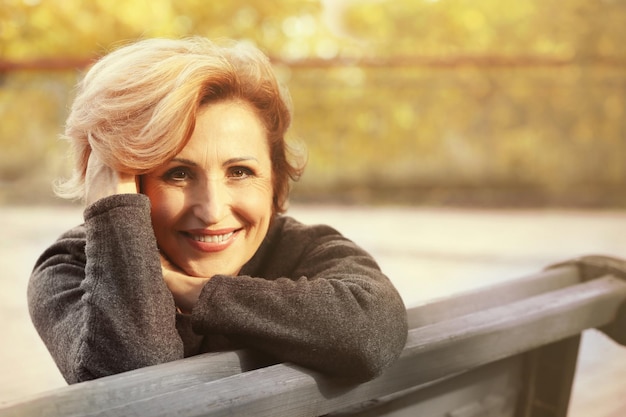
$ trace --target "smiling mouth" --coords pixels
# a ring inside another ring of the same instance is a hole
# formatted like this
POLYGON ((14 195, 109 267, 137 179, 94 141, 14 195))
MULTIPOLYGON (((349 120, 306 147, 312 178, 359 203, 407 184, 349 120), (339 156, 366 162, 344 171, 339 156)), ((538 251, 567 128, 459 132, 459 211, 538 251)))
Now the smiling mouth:
POLYGON ((209 243, 220 243, 225 241, 229 239, 234 235, 235 231, 224 234, 216 235, 202 235, 187 233, 185 233, 188 237, 198 242, 209 243))

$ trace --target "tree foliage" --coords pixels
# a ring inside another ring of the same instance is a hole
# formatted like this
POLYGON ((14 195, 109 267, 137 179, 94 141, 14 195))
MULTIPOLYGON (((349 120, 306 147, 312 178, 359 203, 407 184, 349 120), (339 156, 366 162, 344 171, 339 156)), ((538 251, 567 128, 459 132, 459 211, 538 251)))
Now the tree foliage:
MULTIPOLYGON (((480 203, 493 201, 504 189, 509 203, 519 203, 511 194, 533 192, 535 203, 626 204, 605 190, 624 186, 626 171, 622 156, 626 150, 626 50, 622 45, 626 30, 626 2, 619 0, 535 0, 512 2, 493 0, 304 0, 206 2, 202 0, 97 0, 91 1, 5 0, 0 12, 0 58, 16 62, 45 58, 90 59, 130 40, 153 36, 176 37, 195 35, 244 39, 257 45, 274 59, 279 76, 290 86, 295 106, 293 138, 303 140, 309 151, 309 168, 296 192, 302 195, 318 190, 353 191, 357 197, 374 190, 412 191, 412 200, 440 203, 455 199, 454 193, 440 190, 473 190, 463 198, 480 203)), ((65 150, 55 139, 62 126, 77 72, 15 72, 0 74, 0 147, 0 179, 13 182, 36 175, 46 179, 66 166, 58 162, 65 150)))

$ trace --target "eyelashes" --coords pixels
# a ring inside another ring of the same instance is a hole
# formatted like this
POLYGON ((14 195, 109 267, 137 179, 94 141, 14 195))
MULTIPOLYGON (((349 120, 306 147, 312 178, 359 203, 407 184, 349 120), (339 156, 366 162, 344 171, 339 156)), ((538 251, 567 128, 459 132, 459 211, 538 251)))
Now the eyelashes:
POLYGON ((229 177, 230 177, 238 179, 243 179, 255 176, 255 174, 254 170, 248 167, 242 166, 234 166, 236 167, 229 168, 229 177))
MULTIPOLYGON (((194 180, 200 177, 200 174, 196 172, 196 169, 188 166, 176 166, 166 171, 161 177, 162 180, 169 183, 178 184, 183 184, 194 180)), ((245 166, 234 166, 226 168, 226 177, 235 180, 243 180, 256 177, 256 172, 253 168, 245 166)))
POLYGON ((175 167, 168 170, 162 175, 162 179, 167 182, 178 183, 187 181, 192 179, 193 177, 191 169, 187 167, 179 166, 180 167, 175 167))

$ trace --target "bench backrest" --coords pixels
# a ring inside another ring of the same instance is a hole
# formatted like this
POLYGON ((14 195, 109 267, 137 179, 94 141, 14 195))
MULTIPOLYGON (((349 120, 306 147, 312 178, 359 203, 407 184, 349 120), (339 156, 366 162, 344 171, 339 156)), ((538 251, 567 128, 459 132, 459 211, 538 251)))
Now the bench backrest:
POLYGON ((262 417, 338 415, 382 415, 391 408, 411 408, 437 403, 436 398, 444 398, 447 391, 474 393, 457 405, 452 400, 439 401, 450 408, 447 412, 449 416, 492 415, 532 416, 538 404, 553 403, 550 416, 565 416, 580 333, 586 329, 602 326, 613 319, 620 303, 626 300, 626 283, 610 276, 581 283, 574 268, 565 267, 420 306, 408 310, 410 326, 407 344, 397 362, 376 379, 360 385, 346 384, 291 364, 272 364, 260 355, 246 351, 202 355, 65 387, 0 408, 0 416, 119 416, 138 415, 161 416, 220 416, 233 415, 262 417), (491 381, 500 389, 467 390, 468 385, 480 380, 491 381), (554 379, 544 391, 541 381, 554 379), (552 368, 542 368, 542 363, 552 363, 552 368))

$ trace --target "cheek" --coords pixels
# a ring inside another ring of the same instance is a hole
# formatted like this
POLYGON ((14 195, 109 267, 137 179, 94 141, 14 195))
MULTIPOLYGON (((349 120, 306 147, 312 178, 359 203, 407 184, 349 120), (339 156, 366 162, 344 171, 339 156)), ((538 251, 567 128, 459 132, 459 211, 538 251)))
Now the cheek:
POLYGON ((184 199, 177 195, 178 193, 172 191, 158 186, 147 186, 144 192, 150 200, 151 204, 151 217, 153 226, 158 237, 159 231, 168 227, 175 221, 179 213, 182 211, 184 199))
POLYGON ((259 183, 242 188, 231 194, 233 198, 232 203, 232 208, 233 214, 254 230, 256 234, 264 235, 267 231, 273 215, 273 206, 272 187, 267 187, 259 183))
POLYGON ((247 210, 259 218, 267 216, 273 212, 273 188, 271 182, 267 181, 252 184, 245 193, 241 193, 241 197, 245 197, 239 199, 241 206, 245 206, 247 210))
POLYGON ((151 216, 153 227, 157 235, 158 239, 161 231, 168 228, 174 221, 175 215, 175 211, 173 207, 166 203, 156 204, 152 203, 151 216))

